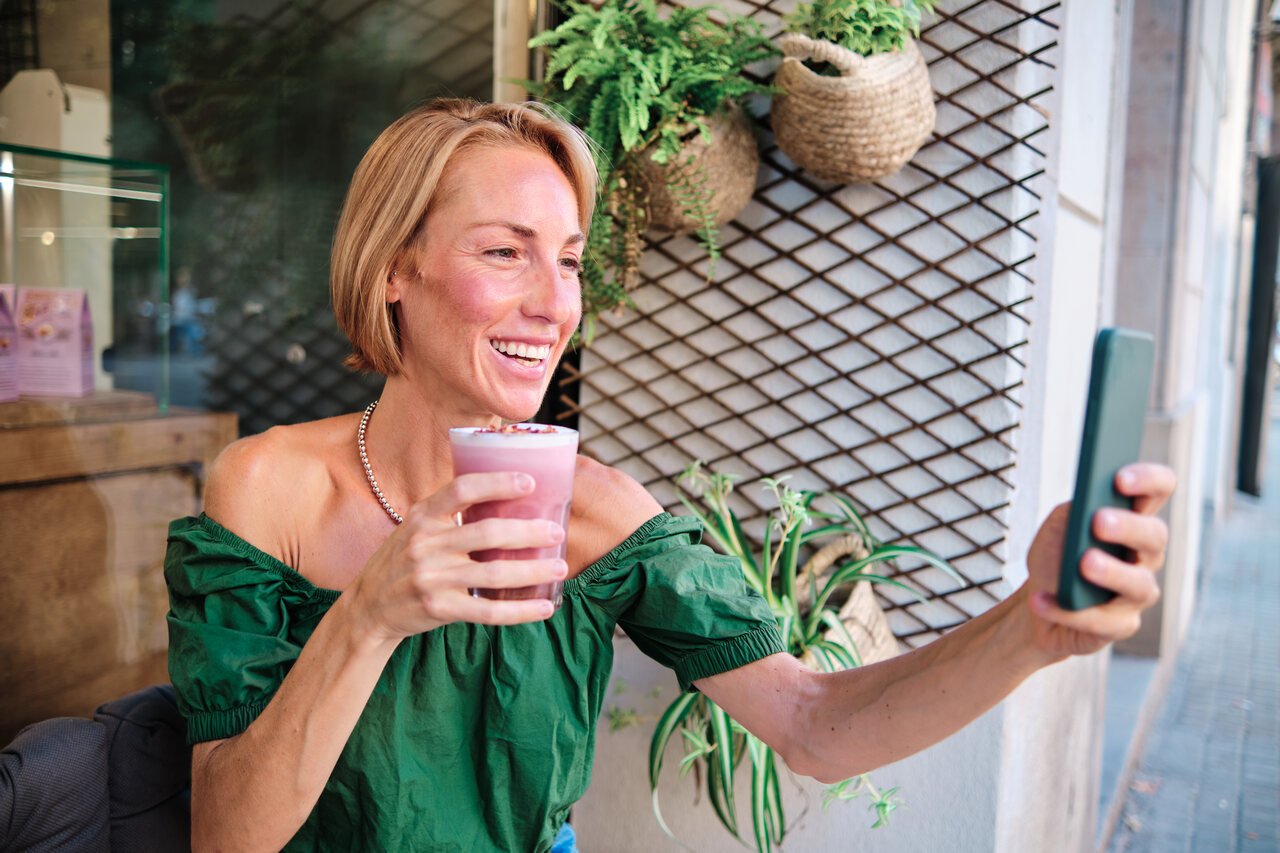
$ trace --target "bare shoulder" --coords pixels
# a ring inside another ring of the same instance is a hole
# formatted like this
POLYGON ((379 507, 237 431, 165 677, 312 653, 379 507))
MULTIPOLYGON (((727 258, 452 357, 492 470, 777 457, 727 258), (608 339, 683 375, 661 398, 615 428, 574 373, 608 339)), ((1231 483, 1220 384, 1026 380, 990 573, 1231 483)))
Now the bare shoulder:
POLYGON ((590 564, 616 547, 645 523, 663 511, 662 506, 635 479, 623 472, 580 455, 576 464, 569 555, 571 571, 590 564))
POLYGON ((326 487, 332 480, 329 432, 335 432, 331 421, 343 421, 343 417, 309 423, 274 427, 260 434, 240 439, 223 450, 211 466, 205 487, 204 510, 207 515, 240 537, 265 551, 289 562, 299 518, 313 514, 324 499, 326 487))
POLYGON ((606 509, 608 514, 622 516, 624 525, 631 525, 628 533, 662 511, 662 507, 642 485, 626 473, 583 456, 578 456, 575 473, 574 496, 575 504, 580 500, 587 505, 606 509))

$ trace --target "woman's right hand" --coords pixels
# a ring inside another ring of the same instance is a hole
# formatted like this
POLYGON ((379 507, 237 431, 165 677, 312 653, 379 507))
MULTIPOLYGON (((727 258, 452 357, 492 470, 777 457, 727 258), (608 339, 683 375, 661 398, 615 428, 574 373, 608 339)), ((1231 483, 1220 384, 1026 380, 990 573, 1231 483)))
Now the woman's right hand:
POLYGON ((458 526, 456 515, 473 504, 521 497, 534 490, 533 478, 522 473, 483 473, 460 475, 436 493, 412 506, 402 523, 369 560, 348 591, 350 609, 371 639, 394 641, 456 621, 505 625, 544 620, 555 611, 547 599, 500 600, 472 597, 471 588, 520 588, 564 579, 568 565, 561 559, 474 561, 469 553, 487 549, 549 548, 564 540, 565 532, 557 523, 541 520, 490 518, 458 526))

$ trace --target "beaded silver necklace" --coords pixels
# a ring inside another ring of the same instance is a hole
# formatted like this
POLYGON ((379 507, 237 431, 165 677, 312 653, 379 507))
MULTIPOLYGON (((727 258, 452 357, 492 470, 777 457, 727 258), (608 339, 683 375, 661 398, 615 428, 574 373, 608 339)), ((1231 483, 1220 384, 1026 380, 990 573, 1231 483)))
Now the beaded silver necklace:
POLYGON ((374 475, 367 455, 365 439, 366 428, 371 414, 378 404, 376 399, 365 409, 357 431, 357 440, 359 455, 369 483, 375 495, 383 508, 396 524, 403 524, 403 518, 389 503, 383 493, 374 475))

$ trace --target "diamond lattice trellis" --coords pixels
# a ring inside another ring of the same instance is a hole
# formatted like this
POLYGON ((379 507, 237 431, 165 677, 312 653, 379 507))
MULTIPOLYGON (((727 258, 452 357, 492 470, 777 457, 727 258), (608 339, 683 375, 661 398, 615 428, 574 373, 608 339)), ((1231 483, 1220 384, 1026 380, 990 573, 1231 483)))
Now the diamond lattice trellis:
MULTIPOLYGON (((835 186, 803 173, 773 145, 766 117, 758 121, 765 145, 754 202, 721 233, 724 255, 707 284, 707 258, 691 239, 651 235, 634 312, 603 321, 601 334, 561 382, 560 417, 577 418, 586 452, 635 476, 670 508, 678 504, 670 483, 692 458, 744 479, 790 475, 796 487, 843 490, 867 509, 873 528, 881 538, 912 541, 946 556, 965 578, 962 585, 926 565, 900 564, 898 573, 919 589, 926 603, 891 588, 878 588, 895 633, 916 646, 990 607, 1001 577, 1024 361, 1035 242, 1048 120, 1040 103, 1053 89, 1060 3, 1027 0, 945 3, 919 39, 937 97, 936 134, 904 171, 875 185, 835 186)), ((794 1, 722 3, 727 10, 752 15, 774 32, 794 1)), ((756 529, 767 507, 765 494, 747 487, 735 493, 748 532, 756 529)))

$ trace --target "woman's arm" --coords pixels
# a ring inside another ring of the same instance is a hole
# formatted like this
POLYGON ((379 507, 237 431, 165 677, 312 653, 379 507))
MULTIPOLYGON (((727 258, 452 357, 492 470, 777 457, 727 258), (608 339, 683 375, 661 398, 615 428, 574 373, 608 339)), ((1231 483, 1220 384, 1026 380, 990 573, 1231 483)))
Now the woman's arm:
POLYGON ((318 799, 382 671, 399 641, 372 636, 353 622, 349 598, 345 594, 336 601, 303 648, 299 658, 266 708, 244 732, 229 739, 198 744, 192 752, 192 850, 280 850, 302 826, 318 799))
POLYGON ((1134 510, 1104 510, 1094 517, 1094 533, 1101 540, 1126 546, 1135 553, 1136 563, 1126 563, 1095 549, 1086 554, 1081 567, 1086 578, 1117 593, 1112 602, 1074 613, 1061 610, 1053 601, 1069 505, 1059 506, 1040 529, 1028 555, 1029 581, 1011 597, 929 645, 883 663, 832 674, 814 674, 789 655, 776 655, 696 683, 701 691, 778 752, 793 770, 831 783, 908 756, 949 736, 996 704, 1035 670, 1074 654, 1088 654, 1138 630, 1141 611, 1159 599, 1154 573, 1163 562, 1168 528, 1154 516, 1174 489, 1174 474, 1163 466, 1133 465, 1117 474, 1117 489, 1134 499, 1134 510))
MULTIPOLYGON (((560 560, 473 562, 468 553, 488 548, 548 547, 563 538, 564 532, 549 522, 493 519, 457 527, 452 515, 472 503, 517 497, 532 486, 511 473, 463 476, 414 507, 321 620, 269 704, 247 729, 233 738, 196 745, 192 762, 192 841, 194 850, 279 850, 299 830, 316 803, 389 658, 404 637, 456 621, 506 625, 545 619, 553 612, 549 601, 497 601, 471 597, 471 587, 520 587, 565 577, 566 567, 560 560)), ((273 541, 262 525, 279 496, 263 472, 278 470, 280 457, 246 441, 233 446, 211 469, 205 504, 206 512, 225 526, 273 541)))
POLYGON ((826 782, 836 782, 909 756, 948 737, 992 707, 1035 670, 1054 660, 1024 641, 1026 612, 1022 590, 996 607, 925 647, 880 663, 832 674, 816 674, 790 655, 775 655, 695 683, 699 689, 741 724, 778 751, 792 771, 826 782))

